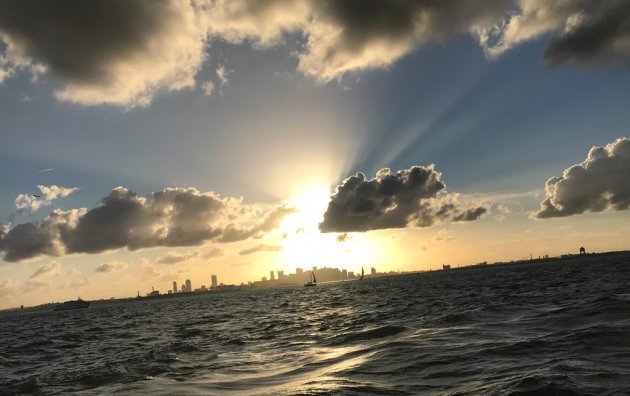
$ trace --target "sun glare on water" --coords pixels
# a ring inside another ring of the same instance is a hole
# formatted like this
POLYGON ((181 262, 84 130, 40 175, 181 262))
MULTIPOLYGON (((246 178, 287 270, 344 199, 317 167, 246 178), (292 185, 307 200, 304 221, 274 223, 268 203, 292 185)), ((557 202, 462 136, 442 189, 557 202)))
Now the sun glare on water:
POLYGON ((289 201, 290 205, 296 208, 297 212, 289 216, 281 223, 280 228, 283 237, 280 266, 286 271, 294 272, 296 267, 308 269, 314 266, 344 268, 350 271, 360 271, 361 266, 368 266, 374 257, 370 244, 364 236, 356 233, 348 235, 332 233, 321 233, 318 227, 326 210, 330 197, 330 189, 325 185, 318 185, 303 189, 295 198, 289 201))

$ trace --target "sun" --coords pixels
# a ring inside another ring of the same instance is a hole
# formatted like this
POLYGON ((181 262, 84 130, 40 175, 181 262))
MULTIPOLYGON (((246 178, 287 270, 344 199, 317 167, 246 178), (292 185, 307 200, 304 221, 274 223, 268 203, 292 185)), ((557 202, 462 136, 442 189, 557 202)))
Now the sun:
POLYGON ((280 265, 285 271, 293 272, 297 267, 308 268, 315 266, 341 268, 353 271, 360 271, 361 266, 369 266, 377 256, 369 240, 359 233, 345 234, 321 233, 319 228, 330 199, 330 187, 325 184, 311 184, 300 190, 288 204, 296 208, 296 212, 286 217, 280 225, 279 229, 282 235, 280 265))

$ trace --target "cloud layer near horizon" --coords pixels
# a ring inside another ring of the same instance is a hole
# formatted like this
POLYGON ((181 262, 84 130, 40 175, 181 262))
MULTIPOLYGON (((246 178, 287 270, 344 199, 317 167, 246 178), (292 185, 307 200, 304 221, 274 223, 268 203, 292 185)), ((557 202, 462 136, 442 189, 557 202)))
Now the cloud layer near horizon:
POLYGON ((14 262, 42 255, 60 255, 74 253, 96 253, 114 249, 126 248, 130 250, 160 246, 178 247, 200 245, 207 241, 232 242, 260 236, 276 228, 285 215, 294 211, 282 205, 268 211, 244 203, 239 199, 229 197, 223 198, 212 192, 203 193, 193 188, 169 188, 153 193, 149 200, 123 187, 116 187, 107 197, 103 198, 100 206, 88 210, 84 208, 66 211, 56 210, 40 222, 18 224, 14 227, 0 226, 0 252, 4 252, 4 260, 14 262))
POLYGON ((322 222, 319 227, 322 232, 359 232, 373 230, 414 226, 419 227, 428 227, 438 222, 451 221, 473 221, 488 211, 484 206, 461 207, 458 203, 456 195, 445 193, 446 185, 442 182, 440 173, 435 171, 434 167, 414 166, 408 169, 401 170, 394 174, 387 168, 378 171, 375 178, 369 180, 362 172, 346 179, 336 189, 330 200, 322 222))
MULTIPOLYGON (((130 0, 119 2, 102 2, 83 0, 22 1, 0 0, 0 41, 7 46, 0 54, 0 82, 22 71, 29 71, 36 79, 51 74, 59 86, 54 95, 60 100, 86 105, 108 104, 125 107, 147 106, 157 93, 195 87, 196 77, 207 57, 208 44, 217 39, 237 44, 247 41, 260 48, 284 44, 285 32, 301 33, 305 44, 297 50, 299 72, 323 82, 333 80, 348 72, 389 66, 408 53, 429 43, 443 42, 458 34, 470 34, 476 38, 489 57, 495 57, 523 42, 547 35, 551 39, 544 56, 550 64, 565 63, 590 66, 630 62, 630 3, 622 0, 566 0, 561 2, 538 0, 489 0, 481 2, 370 0, 191 0, 130 0)), ((215 82, 199 82, 208 94, 215 82)))
POLYGON ((537 219, 561 217, 588 212, 593 212, 627 210, 630 206, 630 138, 621 138, 603 147, 592 147, 584 161, 565 169, 562 176, 550 178, 546 183, 546 197, 540 205, 540 210, 533 215, 537 219))

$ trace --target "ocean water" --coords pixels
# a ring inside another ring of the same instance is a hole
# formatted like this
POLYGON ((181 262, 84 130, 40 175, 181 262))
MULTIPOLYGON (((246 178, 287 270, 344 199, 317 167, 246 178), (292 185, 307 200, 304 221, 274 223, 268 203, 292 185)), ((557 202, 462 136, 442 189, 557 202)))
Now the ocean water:
POLYGON ((396 395, 419 394, 630 394, 630 257, 612 256, 542 264, 529 264, 396 276, 291 289, 262 290, 229 294, 195 295, 189 297, 97 304, 82 310, 55 312, 16 312, 0 314, 0 394, 94 394, 119 393, 144 394, 377 394, 396 395))

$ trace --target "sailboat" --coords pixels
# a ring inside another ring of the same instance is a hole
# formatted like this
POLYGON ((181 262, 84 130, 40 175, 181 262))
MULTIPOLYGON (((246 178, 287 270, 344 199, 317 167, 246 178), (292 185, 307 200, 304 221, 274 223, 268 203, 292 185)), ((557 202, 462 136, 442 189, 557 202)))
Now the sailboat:
POLYGON ((361 278, 360 276, 359 280, 363 280, 364 278, 364 270, 362 266, 361 271, 361 278))
POLYGON ((313 287, 317 285, 317 281, 315 276, 314 271, 311 271, 311 281, 308 282, 304 284, 304 287, 313 287))

